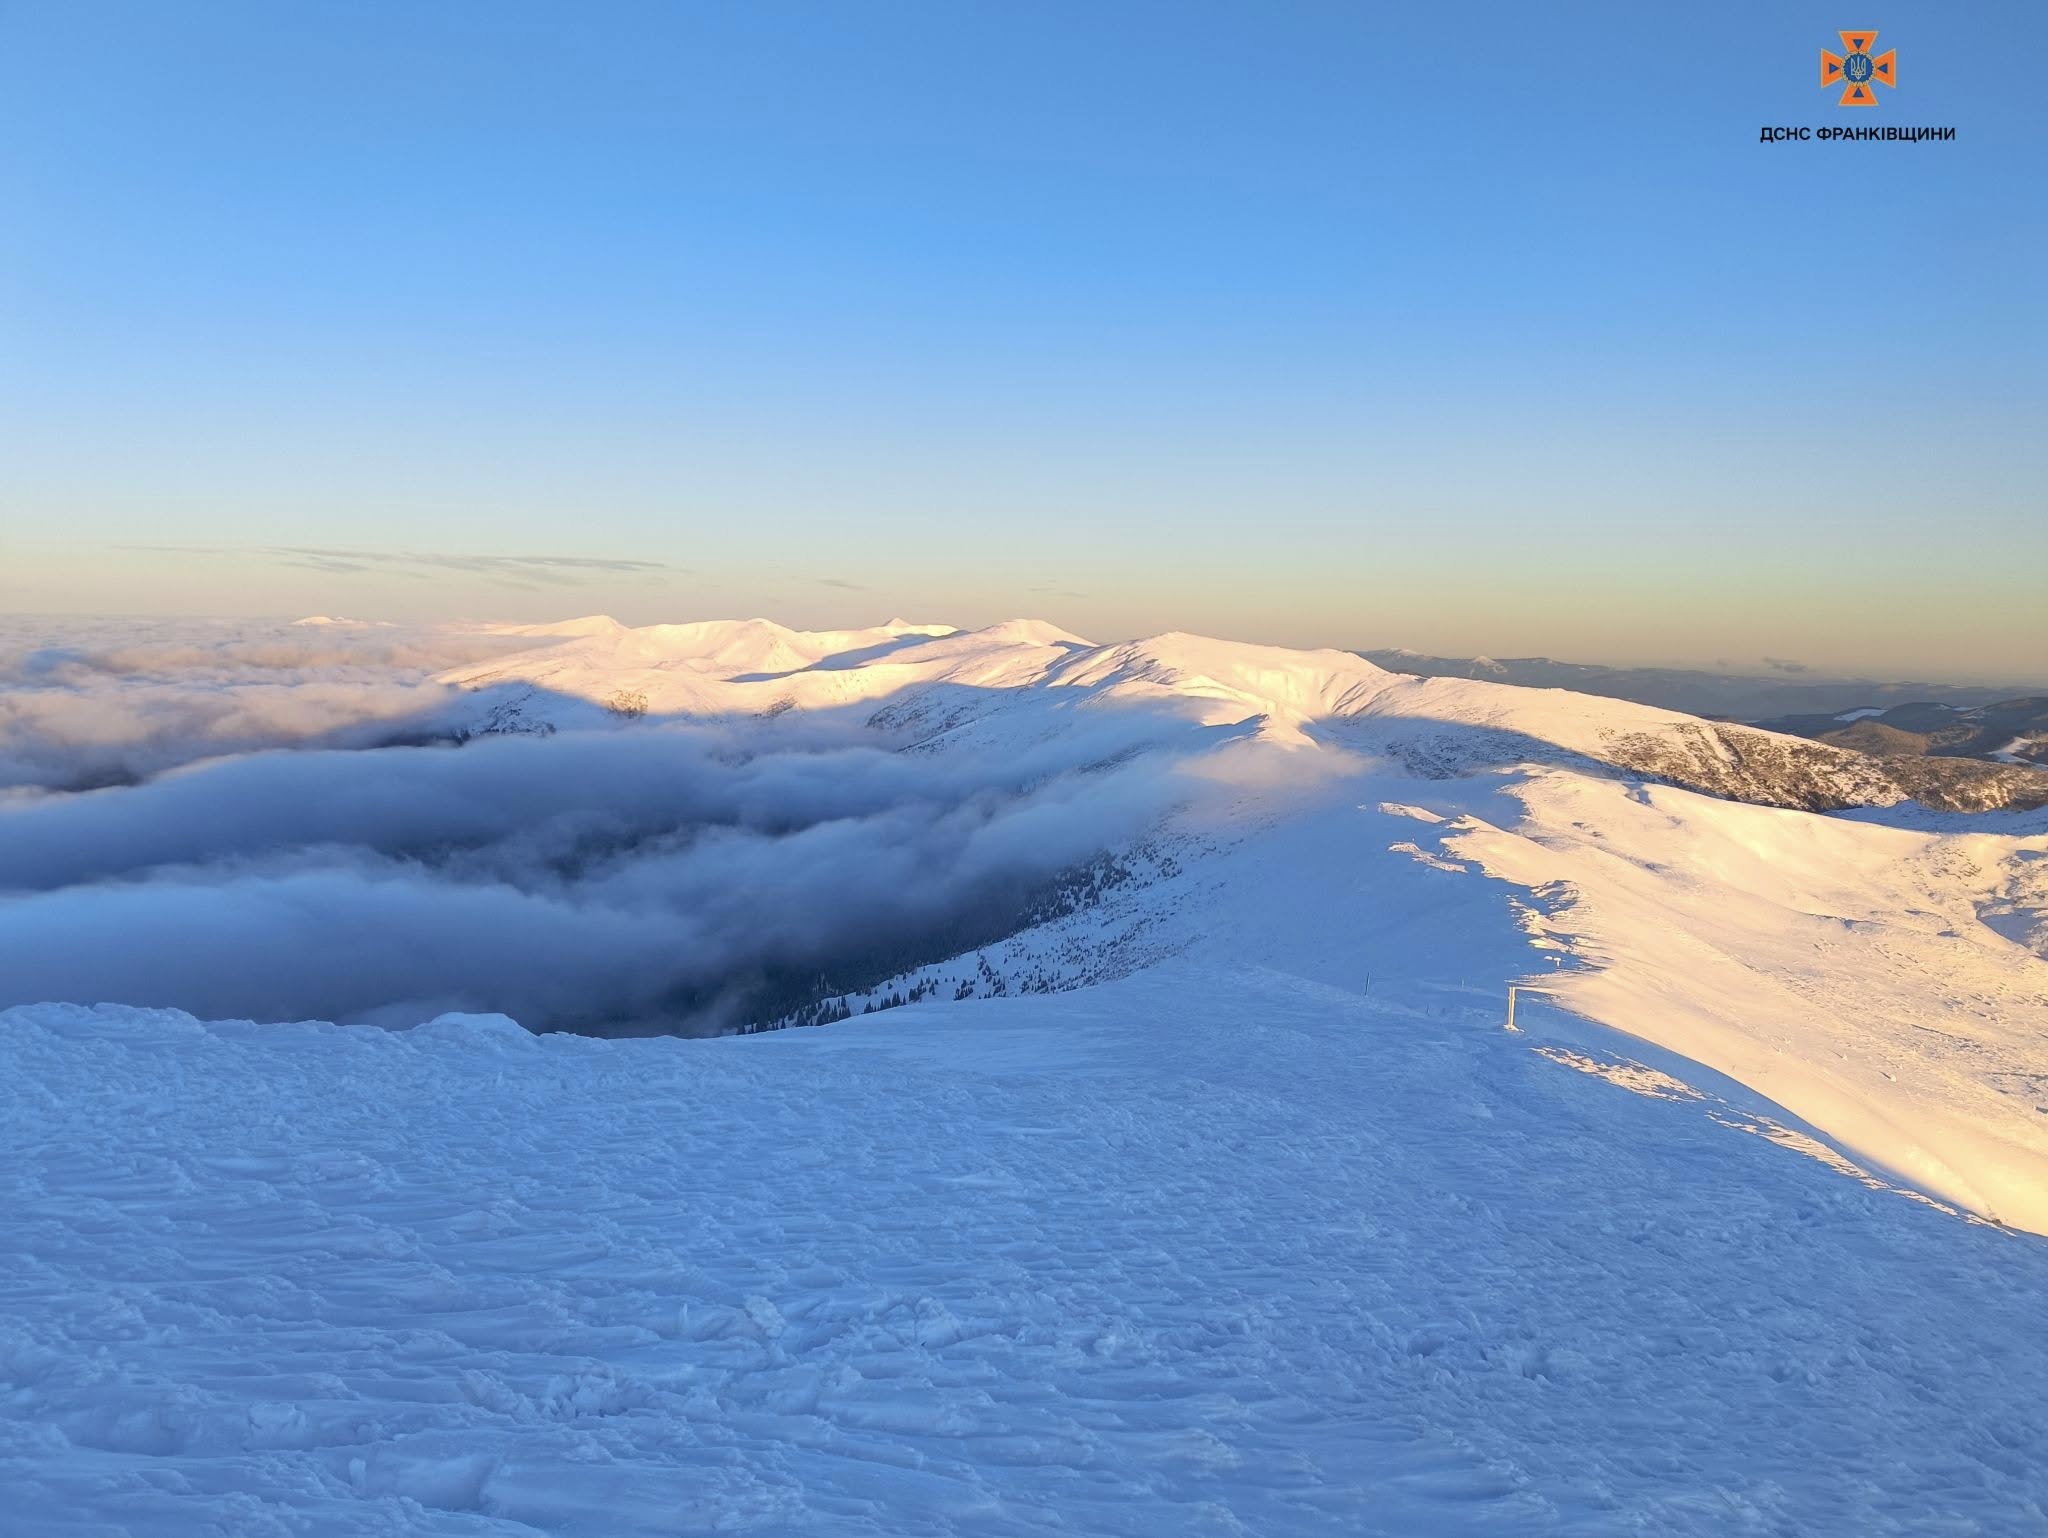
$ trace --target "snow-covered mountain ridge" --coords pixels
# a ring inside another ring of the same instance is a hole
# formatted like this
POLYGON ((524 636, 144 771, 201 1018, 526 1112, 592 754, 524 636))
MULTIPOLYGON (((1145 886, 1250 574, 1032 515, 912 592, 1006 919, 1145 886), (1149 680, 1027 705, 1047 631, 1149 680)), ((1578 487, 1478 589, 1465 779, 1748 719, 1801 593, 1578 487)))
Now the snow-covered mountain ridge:
POLYGON ((490 693, 496 730, 589 724, 595 708, 625 697, 655 715, 703 720, 888 702, 890 725, 942 720, 933 737, 1014 705, 1008 698, 969 702, 963 691, 1077 690, 1106 702, 1151 704, 1186 712, 1205 725, 1258 720, 1263 735, 1297 741, 1340 723, 1369 733, 1413 768, 1450 774, 1507 763, 1571 758, 1733 799, 1816 811, 1917 801, 1939 811, 2048 806, 2048 770, 1944 760, 1918 764, 1878 760, 1807 740, 1603 697, 1469 680, 1390 673, 1349 652, 1288 650, 1175 633, 1102 647, 1042 622, 1014 621, 973 632, 898 622, 868 630, 799 633, 763 619, 629 628, 599 619, 570 622, 560 643, 441 675, 445 682, 490 693), (920 707, 919 696, 946 700, 937 713, 920 707))
POLYGON ((1547 968, 1552 1001, 1733 1076, 1864 1159, 1959 1207, 2048 1232, 2048 813, 2041 770, 1966 764, 1948 796, 1914 796, 1894 765, 1815 743, 1603 697, 1388 672, 1345 651, 1293 651, 1176 633, 1104 646, 1037 620, 964 631, 925 623, 806 633, 763 619, 631 627, 599 617, 422 634, 329 626, 224 639, 190 627, 143 648, 108 627, 61 648, 31 632, 0 704, 40 786, 0 802, 0 1003, 108 999, 206 1014, 402 1025, 442 1009, 507 1012, 535 1030, 707 1033, 941 999, 1088 989, 1174 958, 1228 951, 1247 964, 1472 1020, 1499 1013, 1506 985, 1547 968), (114 706, 148 744, 105 789, 73 791, 114 706), (461 659, 431 675, 377 673, 438 654, 461 659))
POLYGON ((1093 909, 954 964, 922 965, 796 1018, 818 1019, 904 1001, 1086 985, 1156 959, 1260 933, 1266 958, 1321 936, 1310 974, 1336 981, 1328 955, 1376 949, 1374 930, 1399 927, 1414 947, 1400 971, 1422 979, 1458 974, 1467 930, 1492 921, 1461 909, 1419 929, 1389 911, 1388 892, 1409 890, 1395 863, 1470 886, 1459 902, 1498 903, 1497 876, 1522 889, 1519 925, 1538 950, 1575 964, 1548 981, 1557 1001, 1746 1082, 1860 1155, 1961 1206, 2048 1233, 2048 912, 2048 811, 2048 775, 2016 767, 1913 788, 1877 761, 1815 743, 1602 697, 1385 671, 1345 651, 1292 651, 1176 633, 1103 647, 1033 621, 970 632, 907 624, 819 635, 756 620, 585 636, 447 675, 526 729, 590 725, 621 692, 644 701, 648 721, 852 713, 897 749, 1013 754, 1102 720, 1143 720, 1159 742, 1217 733, 1201 757, 1225 789, 1172 823, 1187 872, 1161 890, 1149 874, 1093 909), (1349 888, 1280 936, 1228 892, 1316 885, 1313 864, 1331 847, 1352 847, 1361 820, 1389 830, 1374 848, 1358 848, 1349 888), (1323 827, 1326 848, 1280 857, 1271 829, 1323 827), (1814 817, 1846 807, 1901 826, 1814 817), (1996 830, 1955 813, 2004 806, 1996 830))

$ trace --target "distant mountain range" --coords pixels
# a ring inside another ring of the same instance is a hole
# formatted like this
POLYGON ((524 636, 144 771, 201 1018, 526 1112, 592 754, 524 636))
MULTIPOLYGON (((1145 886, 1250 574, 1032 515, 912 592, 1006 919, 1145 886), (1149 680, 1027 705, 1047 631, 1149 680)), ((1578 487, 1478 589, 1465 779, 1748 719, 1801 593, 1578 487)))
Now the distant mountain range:
POLYGON ((1879 756, 1905 755, 1968 758, 2006 763, 2048 766, 2048 697, 2034 696, 1969 707, 1933 702, 1913 702, 1881 710, 1865 707, 1833 714, 1788 716, 1756 723, 1766 729, 1804 737, 1865 754, 1879 756))
POLYGON ((1955 757, 2013 764, 2048 765, 2048 686, 2031 691, 1994 687, 1795 676, 1769 677, 1672 668, 1622 668, 1564 662, 1545 657, 1499 659, 1438 657, 1397 648, 1360 651, 1356 654, 1387 670, 1429 677, 1469 678, 1533 688, 1557 688, 1651 705, 1709 719, 1737 721, 1874 756, 1955 757))

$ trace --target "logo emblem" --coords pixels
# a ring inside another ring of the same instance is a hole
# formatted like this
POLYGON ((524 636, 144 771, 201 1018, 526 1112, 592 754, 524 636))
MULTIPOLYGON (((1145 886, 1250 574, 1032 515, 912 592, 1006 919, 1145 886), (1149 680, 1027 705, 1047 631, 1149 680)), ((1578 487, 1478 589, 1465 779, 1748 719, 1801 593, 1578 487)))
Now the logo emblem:
POLYGON ((1838 34, 1847 52, 1846 58, 1823 48, 1820 57, 1820 83, 1824 88, 1842 84, 1844 89, 1838 104, 1844 107, 1870 107, 1876 104, 1874 84, 1880 81, 1888 87, 1896 87, 1896 48, 1874 57, 1869 51, 1877 36, 1876 30, 1843 31, 1838 34))

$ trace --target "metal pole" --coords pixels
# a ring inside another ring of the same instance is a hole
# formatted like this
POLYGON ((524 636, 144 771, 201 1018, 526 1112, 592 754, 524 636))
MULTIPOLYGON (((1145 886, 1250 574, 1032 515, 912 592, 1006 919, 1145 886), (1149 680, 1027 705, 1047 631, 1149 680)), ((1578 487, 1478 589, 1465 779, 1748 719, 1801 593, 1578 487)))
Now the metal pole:
POLYGON ((1517 997, 1519 993, 1524 991, 1547 996, 1551 995, 1552 989, 1530 987, 1526 985, 1509 985, 1507 1018, 1505 1028, 1509 1031, 1519 1032, 1515 1017, 1517 997))

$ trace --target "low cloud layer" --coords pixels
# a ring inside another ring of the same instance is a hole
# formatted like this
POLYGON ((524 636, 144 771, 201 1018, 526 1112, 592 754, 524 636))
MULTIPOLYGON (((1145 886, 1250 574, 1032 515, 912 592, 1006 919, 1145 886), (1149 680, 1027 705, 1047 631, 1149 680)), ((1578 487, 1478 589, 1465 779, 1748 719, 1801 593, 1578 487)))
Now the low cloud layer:
MULTIPOLYGON (((1145 831, 1185 789, 1155 720, 1115 718, 1022 752, 891 753, 859 726, 784 718, 732 728, 622 724, 614 729, 443 746, 250 752, 199 764, 132 786, 0 800, 0 1005, 48 1000, 175 1006, 206 1016, 408 1024, 446 1009, 503 1011, 536 1028, 715 1031, 808 979, 847 977, 893 958, 934 956, 976 925, 1018 913, 1055 875, 1145 831)), ((145 689, 133 673, 114 672, 138 698, 128 720, 161 710, 218 743, 236 734, 189 711, 205 690, 186 676, 145 689)), ((280 733, 287 707, 324 719, 313 650, 277 664, 295 678, 249 730, 280 733)), ((235 674, 242 710, 256 685, 235 674)))
POLYGON ((533 639, 475 628, 161 621, 142 626, 111 621, 0 621, 0 795, 11 789, 65 790, 134 782, 201 758, 297 744, 364 745, 443 730, 462 693, 431 681, 442 670, 531 647, 533 639))

